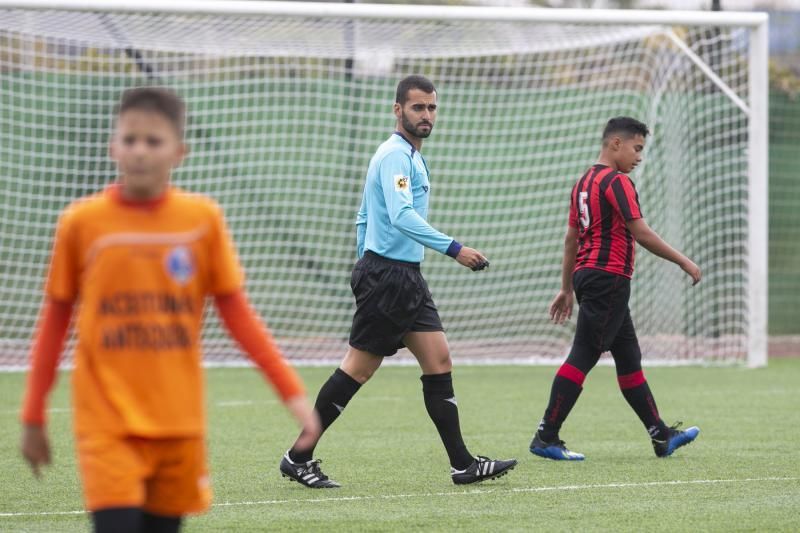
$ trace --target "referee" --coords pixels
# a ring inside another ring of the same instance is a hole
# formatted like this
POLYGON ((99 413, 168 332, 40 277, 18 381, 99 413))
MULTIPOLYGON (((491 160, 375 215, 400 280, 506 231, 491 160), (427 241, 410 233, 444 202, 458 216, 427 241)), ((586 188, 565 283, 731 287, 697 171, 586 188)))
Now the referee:
MULTIPOLYGON (((357 301, 348 350, 340 366, 320 389, 315 405, 324 431, 335 421, 358 390, 380 366, 384 358, 395 354, 399 348, 408 347, 418 361, 423 373, 421 379, 426 409, 438 431, 450 460, 452 481, 457 484, 467 484, 501 476, 516 466, 517 460, 495 460, 471 454, 463 442, 451 375, 452 362, 447 341, 438 312, 420 269, 426 247, 449 256, 462 265, 477 272, 490 264, 480 252, 461 244, 430 226, 427 219, 431 187, 427 164, 420 151, 424 139, 431 134, 437 116, 437 92, 431 81, 421 76, 409 76, 399 83, 393 108, 397 120, 395 132, 380 146, 370 162, 361 204, 356 220, 358 261, 352 272, 351 287, 357 301)), ((282 458, 280 469, 283 475, 311 488, 330 488, 341 486, 320 472, 319 460, 313 460, 313 448, 300 448, 296 443, 282 458)))

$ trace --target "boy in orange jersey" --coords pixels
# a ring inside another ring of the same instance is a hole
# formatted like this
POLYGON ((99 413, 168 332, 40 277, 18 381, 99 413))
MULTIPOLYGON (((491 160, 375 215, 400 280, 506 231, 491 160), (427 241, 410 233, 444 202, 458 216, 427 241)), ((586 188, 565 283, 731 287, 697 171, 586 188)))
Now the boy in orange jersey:
POLYGON ((169 185, 171 170, 180 164, 187 152, 183 139, 185 116, 184 103, 174 92, 163 88, 137 88, 123 92, 110 149, 111 158, 117 162, 120 178, 102 192, 75 202, 64 211, 58 223, 38 330, 32 346, 32 360, 22 412, 22 453, 38 477, 40 466, 50 462, 49 445, 45 430, 45 407, 75 304, 79 301, 77 317, 78 342, 72 379, 75 436, 85 500, 96 532, 174 532, 180 528, 182 515, 208 510, 211 496, 206 465, 204 399, 200 334, 205 297, 212 294, 218 311, 231 334, 270 381, 313 444, 320 432, 319 421, 306 399, 301 380, 282 357, 269 332, 250 307, 244 291, 242 272, 220 208, 211 199, 182 191, 169 185))

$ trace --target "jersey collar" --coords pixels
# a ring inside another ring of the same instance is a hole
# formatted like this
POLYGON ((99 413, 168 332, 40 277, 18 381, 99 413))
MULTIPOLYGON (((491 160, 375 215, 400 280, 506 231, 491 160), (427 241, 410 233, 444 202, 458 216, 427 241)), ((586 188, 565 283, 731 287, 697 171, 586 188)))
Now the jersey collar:
POLYGON ((168 197, 171 187, 168 187, 162 195, 156 198, 145 200, 137 200, 125 198, 122 194, 121 185, 119 182, 114 182, 108 186, 106 190, 114 201, 124 206, 147 210, 153 210, 164 204, 168 197))
POLYGON ((410 141, 404 134, 399 131, 394 131, 393 134, 396 135, 405 141, 411 148, 411 154, 413 158, 414 153, 418 151, 416 149, 414 146, 410 141))

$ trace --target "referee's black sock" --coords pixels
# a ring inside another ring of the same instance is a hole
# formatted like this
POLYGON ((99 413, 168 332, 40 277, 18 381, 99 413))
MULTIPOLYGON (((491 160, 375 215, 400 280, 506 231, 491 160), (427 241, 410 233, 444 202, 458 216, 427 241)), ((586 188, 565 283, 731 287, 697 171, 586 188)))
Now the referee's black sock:
MULTIPOLYGON (((335 421, 362 385, 338 367, 321 388, 316 399, 315 408, 319 415, 323 432, 335 421)), ((297 449, 295 444, 289 452, 289 457, 292 462, 303 463, 310 461, 313 457, 314 447, 304 450, 297 449)))
POLYGON ((475 461, 474 457, 470 454, 462 438, 459 421, 458 410, 453 388, 451 372, 427 375, 421 376, 425 405, 428 413, 439 433, 448 455, 452 467, 461 470, 465 469, 475 461))
POLYGON ((640 370, 629 374, 618 376, 618 382, 622 393, 626 400, 641 420, 651 437, 660 440, 664 440, 668 438, 669 432, 668 428, 659 415, 655 401, 642 371, 640 370))
POLYGON ((568 363, 564 363, 557 372, 552 385, 550 399, 543 418, 538 429, 540 438, 546 442, 551 442, 558 438, 560 429, 577 400, 582 391, 582 385, 585 379, 585 374, 578 368, 568 363))

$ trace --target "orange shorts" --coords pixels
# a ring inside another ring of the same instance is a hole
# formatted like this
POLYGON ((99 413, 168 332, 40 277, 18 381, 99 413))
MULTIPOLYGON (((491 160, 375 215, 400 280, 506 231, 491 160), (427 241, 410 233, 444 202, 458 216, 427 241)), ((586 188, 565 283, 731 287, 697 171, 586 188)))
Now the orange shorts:
POLYGON ((178 516, 206 511, 210 507, 211 495, 206 458, 205 440, 201 437, 158 439, 94 434, 77 437, 79 467, 83 485, 86 506, 89 511, 115 507, 136 507, 160 516, 178 516))

